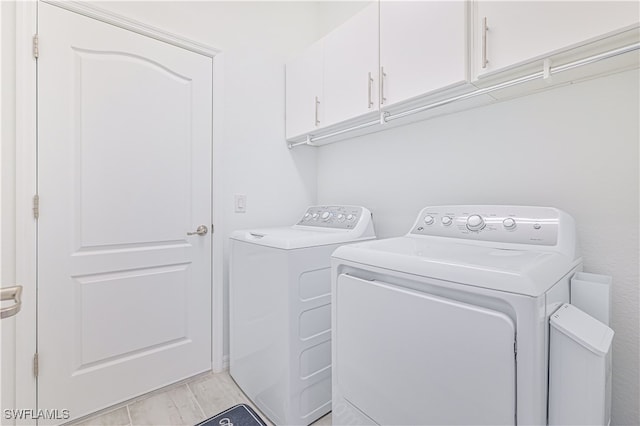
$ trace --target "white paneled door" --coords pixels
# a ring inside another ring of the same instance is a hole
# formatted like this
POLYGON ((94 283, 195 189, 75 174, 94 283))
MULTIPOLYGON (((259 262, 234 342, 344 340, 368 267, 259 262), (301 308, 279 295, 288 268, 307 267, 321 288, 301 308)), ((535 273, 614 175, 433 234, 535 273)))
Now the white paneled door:
POLYGON ((76 418, 211 368, 211 184, 212 62, 211 58, 50 5, 40 3, 38 23, 40 54, 38 61, 38 191, 40 198, 40 217, 38 223, 38 351, 39 355, 38 404, 40 409, 67 409, 76 418), (201 224, 210 229, 205 235, 192 234, 201 224))

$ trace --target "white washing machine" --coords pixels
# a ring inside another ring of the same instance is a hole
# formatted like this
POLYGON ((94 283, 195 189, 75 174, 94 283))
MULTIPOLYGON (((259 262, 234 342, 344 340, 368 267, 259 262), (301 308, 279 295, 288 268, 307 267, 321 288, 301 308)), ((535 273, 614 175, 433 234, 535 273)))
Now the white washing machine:
POLYGON ((570 301, 570 277, 583 266, 577 249, 574 220, 558 209, 538 207, 473 205, 428 207, 423 209, 407 236, 360 243, 339 248, 332 254, 333 388, 333 424, 430 425, 466 425, 547 424, 549 335, 549 317, 564 303, 570 301))
POLYGON ((351 206, 317 206, 309 208, 296 225, 287 227, 234 231, 230 243, 230 374, 242 390, 273 423, 280 425, 308 425, 331 410, 331 281, 330 256, 335 249, 343 244, 375 238, 374 230, 370 211, 363 207, 351 206))

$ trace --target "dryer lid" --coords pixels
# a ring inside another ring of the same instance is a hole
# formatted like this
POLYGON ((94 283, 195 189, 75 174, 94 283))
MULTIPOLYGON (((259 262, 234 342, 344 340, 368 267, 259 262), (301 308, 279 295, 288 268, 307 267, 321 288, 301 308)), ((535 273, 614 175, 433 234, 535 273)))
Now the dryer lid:
POLYGON ((546 250, 537 250, 509 249, 456 242, 425 240, 411 237, 399 237, 339 247, 333 254, 334 258, 430 278, 449 281, 472 286, 532 296, 538 296, 542 294, 580 263, 581 259, 574 260, 560 253, 546 250))

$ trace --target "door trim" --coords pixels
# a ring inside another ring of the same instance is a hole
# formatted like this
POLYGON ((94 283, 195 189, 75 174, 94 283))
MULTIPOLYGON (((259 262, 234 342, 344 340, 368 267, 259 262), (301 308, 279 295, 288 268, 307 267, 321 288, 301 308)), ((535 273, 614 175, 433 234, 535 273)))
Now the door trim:
MULTIPOLYGON (((16 2, 16 113, 16 159, 16 174, 15 181, 16 195, 15 210, 16 232, 16 281, 23 285, 23 306, 19 321, 16 321, 15 384, 3 388, 15 388, 15 408, 34 408, 61 409, 66 407, 37 407, 37 387, 33 372, 33 356, 37 350, 37 222, 34 218, 32 208, 33 197, 37 191, 37 63, 32 54, 33 37, 37 32, 37 1, 16 2)), ((110 12, 103 9, 78 2, 65 2, 49 0, 40 0, 52 5, 212 58, 218 54, 220 50, 110 12)), ((223 325, 223 303, 222 260, 214 261, 218 257, 222 258, 222 248, 221 232, 212 236, 212 341, 212 370, 221 372, 224 368, 223 325)), ((215 197, 212 193, 213 217, 216 210, 215 197)), ((42 354, 42 364, 46 363, 46 354, 42 354)), ((212 142, 215 147, 215 139, 212 130, 212 142)), ((214 162, 212 158, 212 179, 214 162)), ((24 424, 36 424, 32 421, 24 424)), ((214 60, 214 74, 216 69, 214 60)))
POLYGON ((128 18, 123 16, 89 4, 82 2, 74 1, 42 0, 43 2, 113 25, 179 47, 213 58, 220 50, 198 42, 181 37, 177 35, 128 18))
MULTIPOLYGON (((16 281, 23 285, 23 307, 20 316, 16 318, 15 341, 15 408, 22 409, 37 408, 36 381, 33 374, 33 357, 37 349, 36 252, 37 224, 33 216, 32 207, 33 196, 37 193, 36 136, 36 62, 32 55, 32 39, 37 30, 37 3, 33 1, 16 3, 16 106, 15 140, 16 150, 15 178, 16 194, 15 206, 16 236, 15 242, 16 252, 16 281)), ((35 424, 35 420, 26 421, 30 424, 35 424)))

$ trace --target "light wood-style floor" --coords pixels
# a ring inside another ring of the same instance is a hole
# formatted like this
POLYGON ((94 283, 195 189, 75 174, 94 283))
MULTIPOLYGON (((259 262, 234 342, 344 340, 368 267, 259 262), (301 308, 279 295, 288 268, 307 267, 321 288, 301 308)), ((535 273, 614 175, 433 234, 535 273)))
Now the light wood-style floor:
MULTIPOLYGON (((210 373, 196 377, 190 381, 169 387, 135 399, 124 406, 89 417, 73 423, 74 426, 140 426, 144 425, 159 426, 188 425, 192 426, 236 404, 243 403, 250 405, 265 421, 268 425, 272 426, 267 417, 258 410, 241 391, 227 372, 216 374, 210 373)), ((331 412, 316 422, 313 426, 331 426, 331 412)))

